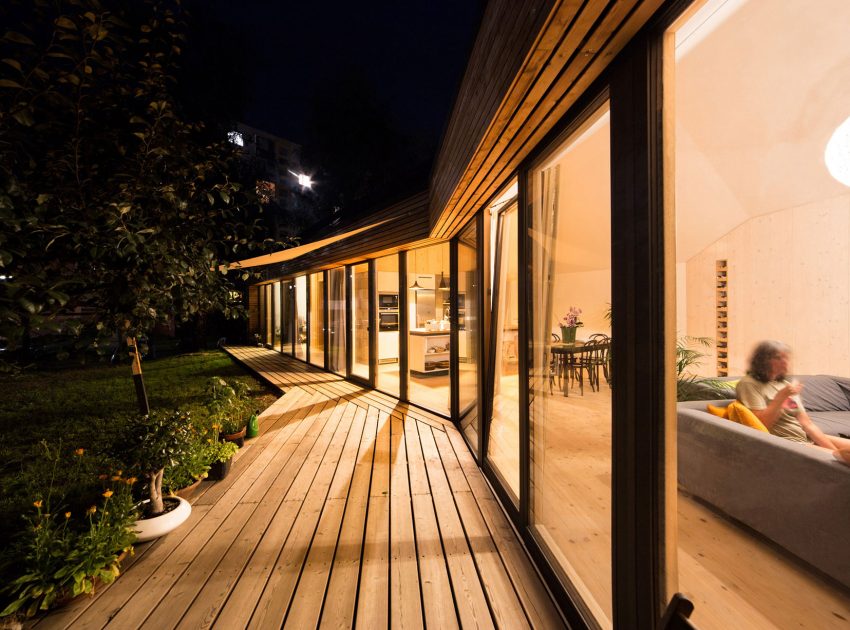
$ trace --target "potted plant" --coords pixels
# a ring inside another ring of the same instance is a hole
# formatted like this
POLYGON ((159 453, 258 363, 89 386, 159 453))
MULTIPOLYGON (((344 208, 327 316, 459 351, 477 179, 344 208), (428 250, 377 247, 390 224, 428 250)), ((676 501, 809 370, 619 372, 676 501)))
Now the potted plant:
POLYGON ((583 326, 583 323, 578 319, 582 312, 580 308, 571 305, 566 315, 562 317, 560 326, 561 330, 562 343, 575 343, 576 337, 576 328, 583 326))
POLYGON ((175 411, 169 414, 157 413, 137 417, 128 424, 124 447, 134 470, 145 480, 148 498, 141 502, 142 516, 134 525, 139 541, 151 540, 167 533, 183 523, 192 511, 189 503, 180 497, 163 495, 163 479, 166 467, 175 465, 190 454, 195 435, 192 429, 190 416, 187 412, 175 411))
POLYGON ((213 424, 219 430, 221 439, 236 443, 240 448, 244 443, 248 417, 251 407, 251 402, 247 395, 247 386, 239 380, 226 381, 219 377, 213 377, 208 382, 207 388, 208 396, 208 407, 213 424))
POLYGON ((209 446, 208 451, 211 463, 209 475, 209 478, 215 480, 223 480, 229 472, 232 464, 232 458, 239 449, 237 443, 220 440, 215 440, 209 446))

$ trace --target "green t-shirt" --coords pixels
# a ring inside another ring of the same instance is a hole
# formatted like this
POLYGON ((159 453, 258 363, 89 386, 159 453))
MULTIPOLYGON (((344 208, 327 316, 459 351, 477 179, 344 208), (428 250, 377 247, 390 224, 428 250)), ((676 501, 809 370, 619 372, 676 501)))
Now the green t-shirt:
MULTIPOLYGON (((737 399, 751 410, 758 410, 765 409, 779 392, 790 383, 786 380, 780 381, 772 381, 764 383, 748 375, 740 380, 736 388, 737 399)), ((777 420, 769 430, 771 434, 797 442, 808 443, 812 442, 799 423, 796 418, 798 413, 805 410, 799 395, 788 397, 784 402, 777 420)))

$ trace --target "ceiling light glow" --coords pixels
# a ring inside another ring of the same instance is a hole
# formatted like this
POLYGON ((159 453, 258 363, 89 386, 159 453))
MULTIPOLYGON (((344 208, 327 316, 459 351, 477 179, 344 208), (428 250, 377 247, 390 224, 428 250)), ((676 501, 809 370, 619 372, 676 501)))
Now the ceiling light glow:
POLYGON ((830 174, 838 181, 844 185, 850 187, 850 116, 845 121, 838 126, 830 138, 826 146, 824 156, 827 168, 830 174))

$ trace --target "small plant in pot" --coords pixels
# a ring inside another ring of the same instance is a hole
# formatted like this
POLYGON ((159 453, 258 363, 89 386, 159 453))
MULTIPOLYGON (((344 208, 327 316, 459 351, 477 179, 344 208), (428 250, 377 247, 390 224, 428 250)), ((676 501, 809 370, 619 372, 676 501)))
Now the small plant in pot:
POLYGON ((220 440, 214 440, 209 446, 208 451, 211 463, 209 478, 215 480, 223 480, 229 472, 232 462, 232 458, 239 449, 237 443, 220 440))
POLYGON ((241 447, 244 443, 247 423, 247 419, 251 411, 251 401, 247 396, 247 386, 239 380, 226 381, 219 377, 213 377, 208 382, 207 388, 208 400, 207 405, 214 426, 218 428, 222 439, 235 443, 241 447))
POLYGON ((191 508, 188 502, 179 497, 164 497, 163 492, 163 478, 166 467, 176 465, 190 454, 196 435, 192 429, 190 416, 187 412, 175 411, 169 414, 155 412, 147 416, 141 416, 128 423, 124 446, 133 469, 145 481, 148 498, 142 502, 143 516, 135 525, 139 541, 151 540, 172 530, 188 518, 191 508))

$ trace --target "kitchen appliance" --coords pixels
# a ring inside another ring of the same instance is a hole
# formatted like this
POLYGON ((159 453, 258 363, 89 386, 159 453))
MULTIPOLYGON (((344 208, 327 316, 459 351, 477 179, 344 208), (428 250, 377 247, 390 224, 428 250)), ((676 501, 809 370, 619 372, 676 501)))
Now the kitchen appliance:
POLYGON ((399 306, 399 298, 397 293, 378 293, 378 307, 380 311, 389 310, 398 310, 399 306))
POLYGON ((399 331, 399 311, 379 311, 379 331, 399 331))

